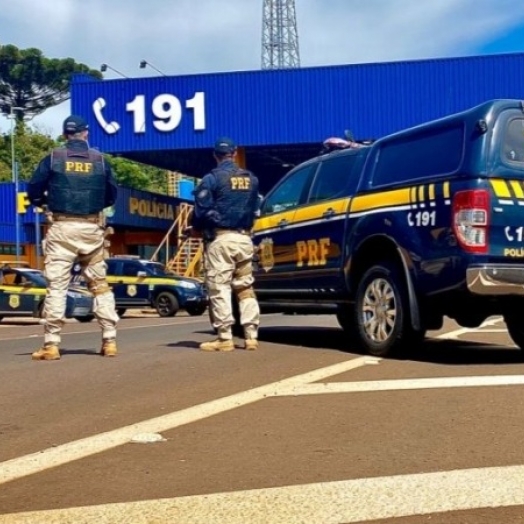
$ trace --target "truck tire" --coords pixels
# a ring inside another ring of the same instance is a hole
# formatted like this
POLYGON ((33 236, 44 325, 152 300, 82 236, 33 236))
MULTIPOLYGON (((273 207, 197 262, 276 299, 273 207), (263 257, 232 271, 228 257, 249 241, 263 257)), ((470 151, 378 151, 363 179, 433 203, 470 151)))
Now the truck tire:
POLYGON ((357 290, 355 310, 355 323, 358 342, 369 354, 380 357, 391 356, 403 349, 410 343, 414 342, 417 337, 424 337, 425 333, 412 330, 410 324, 407 294, 404 290, 404 280, 398 268, 393 263, 385 262, 372 267, 363 275, 357 290))
POLYGON ((175 316, 179 309, 178 299, 172 293, 166 292, 162 292, 158 294, 155 300, 154 306, 157 312, 160 317, 170 317, 175 316))
POLYGON ((505 314, 504 319, 509 335, 513 342, 522 350, 524 350, 524 327, 521 316, 517 315, 505 314))
POLYGON ((117 308, 116 311, 117 315, 121 318, 123 317, 127 310, 126 308, 117 308))
POLYGON ((207 306, 205 305, 199 305, 195 306, 187 306, 186 308, 186 312, 191 316, 199 316, 203 315, 206 310, 207 306))

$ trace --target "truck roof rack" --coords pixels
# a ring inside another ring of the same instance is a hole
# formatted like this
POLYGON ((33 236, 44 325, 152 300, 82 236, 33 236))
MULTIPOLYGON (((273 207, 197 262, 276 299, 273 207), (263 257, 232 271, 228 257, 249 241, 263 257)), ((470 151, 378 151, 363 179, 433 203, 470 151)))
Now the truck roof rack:
POLYGON ((344 134, 344 138, 334 137, 330 137, 324 140, 322 144, 322 148, 319 154, 326 154, 331 152, 336 151, 347 149, 357 149, 371 145, 376 139, 371 139, 355 140, 351 131, 345 130, 344 134))

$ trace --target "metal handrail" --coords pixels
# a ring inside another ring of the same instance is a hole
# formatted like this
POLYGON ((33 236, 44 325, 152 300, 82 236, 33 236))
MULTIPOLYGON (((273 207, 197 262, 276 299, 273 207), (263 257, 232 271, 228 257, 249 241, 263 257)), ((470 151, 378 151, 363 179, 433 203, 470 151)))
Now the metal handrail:
POLYGON ((181 204, 178 207, 177 216, 162 241, 156 249, 150 259, 152 261, 157 261, 158 254, 164 245, 167 245, 165 265, 167 265, 169 260, 169 239, 175 228, 178 227, 177 242, 177 247, 180 247, 181 241, 183 238, 182 231, 187 225, 188 218, 193 206, 186 204, 181 204))

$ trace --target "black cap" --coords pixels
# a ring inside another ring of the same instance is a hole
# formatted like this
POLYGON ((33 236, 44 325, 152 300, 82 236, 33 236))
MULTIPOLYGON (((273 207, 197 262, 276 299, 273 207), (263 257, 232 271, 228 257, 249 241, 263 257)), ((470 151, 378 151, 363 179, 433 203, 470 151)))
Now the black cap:
POLYGON ((66 135, 74 134, 88 129, 88 124, 84 118, 80 116, 76 115, 70 115, 63 123, 63 133, 66 135))
POLYGON ((215 143, 214 150, 215 154, 220 155, 225 155, 234 153, 236 150, 236 146, 234 142, 230 138, 226 137, 220 137, 215 143))

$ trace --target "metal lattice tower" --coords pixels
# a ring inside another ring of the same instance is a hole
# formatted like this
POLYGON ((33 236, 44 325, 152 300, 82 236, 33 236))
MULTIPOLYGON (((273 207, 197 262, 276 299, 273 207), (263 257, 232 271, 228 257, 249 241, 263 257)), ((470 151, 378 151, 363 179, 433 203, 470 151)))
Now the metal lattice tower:
POLYGON ((300 67, 299 47, 295 6, 295 0, 264 0, 263 15, 262 48, 262 69, 272 69, 295 68, 300 67))

